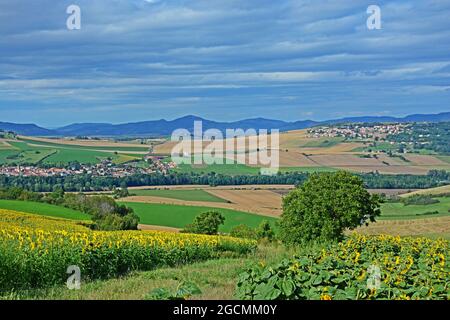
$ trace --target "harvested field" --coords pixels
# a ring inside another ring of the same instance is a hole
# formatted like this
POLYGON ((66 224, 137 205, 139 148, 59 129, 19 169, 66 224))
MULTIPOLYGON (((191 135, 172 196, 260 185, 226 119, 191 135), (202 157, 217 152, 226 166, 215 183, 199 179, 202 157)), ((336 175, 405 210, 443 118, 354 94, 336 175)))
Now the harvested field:
POLYGON ((73 146, 97 147, 128 148, 126 147, 133 148, 140 147, 144 148, 150 146, 142 145, 138 145, 134 143, 115 142, 111 140, 96 140, 74 139, 67 138, 63 139, 57 139, 43 138, 33 137, 17 136, 21 139, 31 140, 39 144, 39 142, 47 143, 64 145, 73 146))
POLYGON ((148 231, 161 231, 168 232, 179 233, 181 229, 177 228, 162 226, 153 225, 139 224, 138 227, 139 230, 148 231))
POLYGON ((226 190, 204 190, 209 192, 213 195, 224 199, 231 202, 190 201, 152 196, 133 196, 122 199, 123 201, 130 202, 179 205, 194 206, 204 206, 214 208, 221 208, 258 214, 268 216, 279 216, 281 213, 281 197, 279 194, 265 190, 226 190), (261 199, 265 198, 264 202, 251 199, 261 199), (227 198, 218 195, 221 194, 225 194, 229 197, 227 198), (243 196, 238 197, 238 194, 246 194, 243 196))
POLYGON ((417 166, 394 166, 381 165, 377 166, 334 166, 340 169, 347 170, 355 172, 368 173, 372 172, 377 171, 382 174, 406 174, 419 175, 423 175, 427 174, 430 168, 417 166))
POLYGON ((416 236, 426 234, 450 234, 450 217, 442 217, 426 219, 406 220, 384 220, 369 224, 370 225, 357 228, 356 231, 363 234, 385 234, 405 236, 416 236))
POLYGON ((408 154, 410 155, 405 155, 405 158, 409 160, 413 165, 424 166, 444 166, 448 165, 446 162, 442 161, 442 160, 430 155, 416 155, 408 154))
POLYGON ((406 197, 418 194, 425 195, 436 195, 449 194, 450 192, 450 185, 445 185, 447 186, 444 186, 433 188, 421 190, 415 190, 415 191, 400 195, 403 197, 406 197))
POLYGON ((206 190, 210 193, 214 195, 223 199, 227 200, 242 210, 258 213, 266 213, 271 214, 277 216, 281 214, 281 195, 277 193, 267 190, 206 190))

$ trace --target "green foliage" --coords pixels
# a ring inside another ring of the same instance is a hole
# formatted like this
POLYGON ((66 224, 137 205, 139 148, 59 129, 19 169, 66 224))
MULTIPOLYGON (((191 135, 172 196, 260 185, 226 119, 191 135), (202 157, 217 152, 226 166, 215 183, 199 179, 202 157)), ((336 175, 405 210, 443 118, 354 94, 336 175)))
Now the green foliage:
POLYGON ((264 219, 256 229, 256 234, 258 239, 263 239, 268 241, 272 241, 275 237, 275 233, 270 224, 269 221, 265 220, 264 219))
POLYGON ((280 239, 287 244, 294 244, 315 241, 333 241, 342 239, 344 230, 355 228, 368 221, 374 221, 376 216, 380 215, 380 199, 378 195, 370 195, 364 187, 363 182, 360 178, 344 171, 333 173, 314 173, 304 185, 290 192, 283 200, 283 212, 280 222, 280 239))
POLYGON ((145 299, 150 300, 185 300, 189 298, 194 295, 202 293, 196 284, 192 282, 182 281, 177 287, 174 291, 164 288, 157 288, 153 290, 145 296, 145 299))
POLYGON ((129 196, 130 195, 128 189, 125 187, 120 187, 122 188, 118 188, 114 189, 113 196, 116 199, 124 198, 129 196))
POLYGON ((186 226, 183 232, 200 234, 213 235, 217 234, 220 225, 224 224, 225 218, 220 212, 214 211, 208 211, 202 213, 195 218, 192 224, 186 226))
POLYGON ((63 189, 56 185, 53 192, 45 195, 38 193, 27 191, 17 187, 5 189, 0 189, 0 199, 11 200, 18 200, 26 202, 41 202, 60 206, 84 213, 89 214, 95 223, 92 227, 98 230, 136 230, 140 220, 139 216, 134 213, 133 209, 117 203, 113 198, 106 196, 87 196, 83 194, 66 194, 63 189))
MULTIPOLYGON (((174 185, 243 185, 266 184, 285 184, 302 185, 311 174, 300 169, 295 172, 284 172, 283 168, 278 175, 235 175, 211 173, 181 173, 173 172, 168 175, 157 173, 151 175, 145 174, 136 174, 120 178, 107 176, 93 176, 88 174, 70 175, 64 177, 52 176, 47 177, 35 176, 12 176, 0 175, 0 186, 16 186, 30 191, 43 192, 52 192, 55 186, 60 186, 66 191, 96 191, 113 190, 124 185, 128 187, 139 186, 174 185)), ((426 175, 412 175, 408 174, 386 175, 375 173, 359 174, 368 189, 423 189, 441 186, 450 183, 450 173, 443 170, 432 170, 426 175)))
POLYGON ((255 229, 243 224, 233 227, 230 231, 230 236, 239 238, 256 239, 258 237, 256 232, 255 229))
POLYGON ((237 285, 236 295, 238 299, 259 300, 273 300, 277 299, 296 300, 319 300, 394 299, 450 299, 450 268, 449 257, 450 249, 449 242, 441 239, 435 240, 424 238, 405 238, 386 236, 369 237, 354 235, 345 242, 329 245, 325 249, 316 248, 305 251, 291 259, 286 259, 274 266, 263 267, 257 266, 249 269, 240 275, 237 285))

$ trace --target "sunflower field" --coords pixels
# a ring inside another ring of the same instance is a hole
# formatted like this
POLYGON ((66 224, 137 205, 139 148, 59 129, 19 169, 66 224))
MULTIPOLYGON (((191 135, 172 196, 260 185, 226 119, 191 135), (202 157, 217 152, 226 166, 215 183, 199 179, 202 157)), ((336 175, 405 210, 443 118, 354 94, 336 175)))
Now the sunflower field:
POLYGON ((443 240, 433 240, 426 238, 407 238, 388 236, 364 236, 355 234, 339 244, 331 245, 323 249, 317 249, 306 251, 292 259, 287 259, 273 267, 258 266, 250 269, 240 275, 237 287, 236 296, 241 299, 261 299, 265 300, 286 299, 342 300, 349 299, 450 299, 450 248, 449 241, 443 240))
POLYGON ((53 285, 64 284, 68 277, 67 268, 72 265, 79 266, 83 280, 103 279, 122 275, 134 270, 148 270, 163 266, 171 266, 218 257, 223 252, 231 252, 237 254, 245 254, 256 248, 256 242, 252 241, 228 237, 180 234, 161 232, 135 231, 92 231, 81 224, 75 223, 69 220, 47 218, 10 211, 0 210, 0 291, 19 290, 37 288, 53 285))

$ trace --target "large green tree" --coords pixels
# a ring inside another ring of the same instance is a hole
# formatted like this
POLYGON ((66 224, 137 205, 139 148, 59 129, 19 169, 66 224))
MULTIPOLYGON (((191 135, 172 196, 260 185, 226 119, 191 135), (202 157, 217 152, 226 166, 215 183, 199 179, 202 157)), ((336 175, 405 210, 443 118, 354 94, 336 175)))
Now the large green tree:
POLYGON ((376 195, 371 195, 364 187, 362 179, 345 171, 341 171, 333 173, 315 173, 301 186, 290 192, 283 200, 283 212, 280 223, 280 239, 287 244, 295 244, 316 241, 342 240, 345 229, 352 229, 370 221, 375 221, 375 217, 380 214, 380 197, 376 195))

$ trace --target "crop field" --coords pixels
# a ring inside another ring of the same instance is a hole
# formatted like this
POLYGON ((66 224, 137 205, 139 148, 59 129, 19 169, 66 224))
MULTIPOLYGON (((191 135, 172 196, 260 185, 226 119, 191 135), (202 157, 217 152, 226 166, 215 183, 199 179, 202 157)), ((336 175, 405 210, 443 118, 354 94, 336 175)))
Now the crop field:
POLYGON ((450 193, 450 185, 445 185, 447 186, 444 186, 433 188, 421 190, 417 190, 409 193, 402 194, 401 197, 406 197, 418 194, 427 195, 439 195, 446 194, 450 193))
POLYGON ((0 292, 15 290, 27 290, 55 285, 63 285, 67 279, 67 266, 74 265, 79 266, 84 281, 102 279, 120 276, 135 270, 150 270, 158 267, 185 264, 219 257, 221 252, 233 252, 237 254, 245 254, 255 249, 256 242, 248 240, 227 237, 140 231, 112 231, 108 232, 92 231, 67 221, 62 221, 29 215, 13 211, 0 211, 0 269, 2 273, 0 280, 0 292))
POLYGON ((442 216, 440 217, 418 219, 385 220, 379 219, 376 223, 372 223, 367 226, 363 226, 356 229, 357 232, 362 234, 375 235, 384 234, 406 236, 423 236, 442 237, 450 240, 450 216, 442 216))
POLYGON ((197 165, 181 164, 174 170, 181 173, 187 173, 191 172, 198 173, 209 173, 214 172, 219 174, 242 175, 252 175, 260 173, 260 169, 256 167, 252 167, 242 164, 227 164, 197 165))
MULTIPOLYGON (((307 172, 313 172, 330 171, 340 169, 356 172, 363 172, 367 173, 377 171, 383 174, 409 174, 422 175, 433 169, 439 169, 450 170, 450 162, 445 156, 424 154, 405 154, 404 159, 398 156, 389 156, 383 153, 379 153, 374 157, 367 157, 367 151, 394 151, 398 150, 398 145, 383 142, 377 143, 375 147, 370 147, 366 141, 346 141, 340 137, 311 138, 307 136, 306 129, 280 133, 279 164, 282 172, 302 171, 307 172)), ((177 170, 181 172, 187 172, 208 173, 212 172, 235 175, 242 174, 258 174, 259 168, 264 166, 260 164, 252 164, 249 160, 250 156, 258 158, 261 153, 266 154, 267 150, 245 150, 245 160, 233 165, 181 165, 177 170)), ((167 141, 154 147, 154 153, 169 155, 177 142, 167 141)), ((224 150, 230 149, 231 144, 225 145, 215 151, 220 153, 224 150)), ((210 142, 204 142, 203 147, 207 146, 210 142)), ((244 150, 233 151, 243 153, 244 150)), ((271 146, 269 141, 268 149, 270 150, 271 146)), ((190 150, 193 155, 194 150, 190 150)))
POLYGON ((219 202, 228 202, 220 197, 215 196, 210 193, 200 189, 188 190, 175 190, 165 189, 161 190, 151 189, 141 189, 139 190, 132 190, 131 194, 138 196, 153 196, 167 198, 182 200, 191 201, 196 201, 219 202))
POLYGON ((91 218, 89 215, 78 211, 63 207, 49 204, 45 203, 25 201, 15 200, 0 200, 0 209, 10 210, 14 210, 33 214, 52 217, 62 218, 74 220, 90 220, 91 218))
POLYGON ((222 198, 235 205, 235 208, 245 211, 276 216, 280 216, 282 211, 281 208, 281 195, 277 193, 267 190, 215 190, 211 189, 208 192, 218 197, 222 198))
POLYGON ((189 206, 165 204, 144 203, 132 202, 120 202, 123 204, 134 209, 135 213, 140 217, 140 223, 146 225, 166 226, 176 228, 183 228, 192 222, 196 216, 203 212, 212 210, 221 212, 225 218, 225 223, 219 229, 220 232, 229 232, 232 227, 243 224, 253 227, 257 227, 263 220, 267 220, 273 224, 276 222, 275 218, 267 217, 229 209, 198 206, 189 206))

